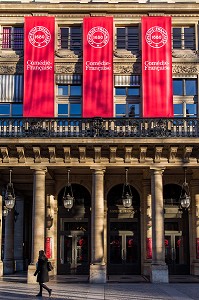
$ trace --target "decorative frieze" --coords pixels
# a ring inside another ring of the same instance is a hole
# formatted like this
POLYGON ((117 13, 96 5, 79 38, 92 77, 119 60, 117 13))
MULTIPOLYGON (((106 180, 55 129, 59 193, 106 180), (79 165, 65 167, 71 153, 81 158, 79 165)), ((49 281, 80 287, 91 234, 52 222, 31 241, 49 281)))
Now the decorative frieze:
POLYGON ((1 147, 0 149, 2 156, 2 162, 5 163, 9 163, 10 159, 9 157, 8 148, 6 147, 1 147))
POLYGON ((26 159, 25 158, 25 154, 24 147, 16 147, 18 155, 19 159, 18 157, 18 162, 21 163, 25 163, 26 159))

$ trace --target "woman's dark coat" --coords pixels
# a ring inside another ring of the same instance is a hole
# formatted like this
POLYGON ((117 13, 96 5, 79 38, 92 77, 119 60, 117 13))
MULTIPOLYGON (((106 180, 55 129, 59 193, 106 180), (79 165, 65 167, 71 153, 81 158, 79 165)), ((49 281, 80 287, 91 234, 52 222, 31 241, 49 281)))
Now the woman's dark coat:
POLYGON ((48 259, 46 258, 40 258, 39 260, 38 258, 37 268, 34 274, 36 276, 37 274, 37 282, 42 283, 49 282, 49 277, 47 265, 48 259))

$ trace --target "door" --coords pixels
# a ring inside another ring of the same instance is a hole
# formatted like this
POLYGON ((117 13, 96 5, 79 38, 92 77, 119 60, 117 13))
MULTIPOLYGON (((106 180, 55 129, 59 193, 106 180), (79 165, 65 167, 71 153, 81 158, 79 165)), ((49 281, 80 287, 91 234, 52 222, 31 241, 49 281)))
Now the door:
POLYGON ((167 263, 169 271, 169 274, 174 274, 172 275, 179 274, 188 274, 189 272, 189 266, 187 256, 187 252, 186 250, 187 246, 184 239, 183 238, 181 230, 180 232, 176 231, 178 232, 165 232, 165 262, 167 263))
POLYGON ((88 237, 86 233, 81 231, 72 231, 68 234, 61 235, 60 240, 60 265, 61 273, 68 274, 88 274, 88 258, 89 252, 88 241, 88 237))
POLYGON ((110 275, 113 274, 140 274, 140 268, 139 241, 138 234, 135 230, 133 231, 124 231, 110 232, 109 245, 108 268, 108 272, 110 275))

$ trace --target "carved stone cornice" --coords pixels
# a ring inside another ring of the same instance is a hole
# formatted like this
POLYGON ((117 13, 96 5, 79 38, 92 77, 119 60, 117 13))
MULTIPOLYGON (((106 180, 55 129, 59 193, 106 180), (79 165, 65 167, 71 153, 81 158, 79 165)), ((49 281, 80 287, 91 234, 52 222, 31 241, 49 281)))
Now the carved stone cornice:
POLYGON ((139 51, 129 51, 125 49, 118 49, 114 51, 114 56, 120 58, 141 58, 141 52, 139 51))
POLYGON ((63 50, 64 49, 60 49, 56 51, 55 52, 55 56, 62 58, 78 58, 82 57, 82 51, 77 51, 75 52, 67 49, 63 50))
POLYGON ((182 74, 198 74, 198 71, 199 69, 197 65, 198 64, 192 63, 193 64, 189 63, 191 64, 183 63, 177 63, 179 64, 174 63, 172 67, 172 71, 173 73, 182 74))
POLYGON ((134 63, 130 62, 132 63, 114 63, 114 73, 125 74, 141 74, 141 63, 134 63))
POLYGON ((55 64, 55 70, 56 74, 65 74, 78 73, 82 73, 82 63, 68 63, 68 62, 64 64, 63 63, 61 64, 55 64))
POLYGON ((179 50, 172 50, 172 57, 175 58, 186 58, 190 59, 193 58, 197 59, 199 57, 198 52, 199 51, 194 51, 189 49, 185 50, 177 49, 179 50))

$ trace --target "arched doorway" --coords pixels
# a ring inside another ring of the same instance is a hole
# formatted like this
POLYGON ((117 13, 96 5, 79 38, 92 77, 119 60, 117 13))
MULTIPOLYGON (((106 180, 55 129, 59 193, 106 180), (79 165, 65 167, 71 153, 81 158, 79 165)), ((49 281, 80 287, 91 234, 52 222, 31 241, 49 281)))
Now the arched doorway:
POLYGON ((91 198, 90 194, 87 189, 83 186, 78 184, 72 184, 72 188, 75 201, 74 205, 71 210, 65 209, 63 205, 62 199, 64 191, 64 187, 60 192, 58 196, 58 251, 57 255, 58 261, 58 274, 89 274, 90 256, 90 216, 91 198))
POLYGON ((163 187, 164 208, 165 214, 164 222, 165 232, 165 260, 168 266, 169 274, 190 274, 190 263, 189 256, 190 258, 189 249, 189 227, 188 210, 181 209, 179 200, 181 192, 181 186, 174 184, 168 184, 163 187))
POLYGON ((140 274, 141 270, 140 237, 140 198, 138 193, 136 189, 131 186, 132 196, 133 194, 133 200, 132 207, 128 208, 123 208, 121 197, 122 197, 123 185, 119 184, 112 188, 109 192, 107 196, 108 214, 108 245, 107 249, 108 253, 107 258, 108 261, 107 266, 107 270, 109 275, 114 274, 140 274))

